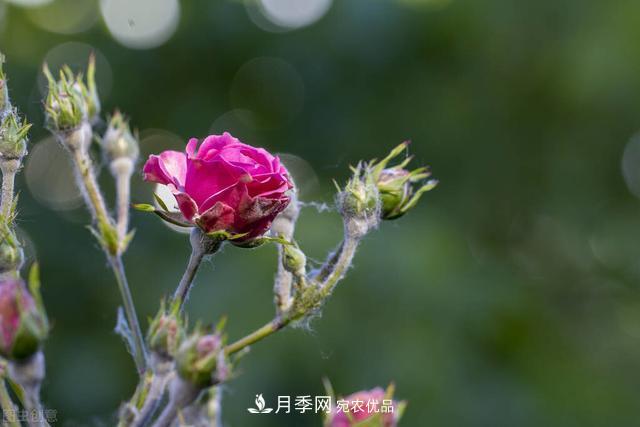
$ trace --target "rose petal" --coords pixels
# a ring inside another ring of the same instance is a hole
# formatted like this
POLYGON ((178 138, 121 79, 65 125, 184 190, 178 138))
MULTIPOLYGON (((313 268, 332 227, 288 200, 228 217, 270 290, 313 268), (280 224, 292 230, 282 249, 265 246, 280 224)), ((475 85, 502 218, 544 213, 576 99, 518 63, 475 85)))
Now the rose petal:
POLYGON ((188 221, 192 221, 194 217, 198 212, 198 208, 195 202, 188 194, 181 192, 175 192, 174 196, 178 204, 179 209, 183 215, 188 221))
POLYGON ((184 187, 187 169, 186 154, 177 151, 167 150, 158 155, 150 155, 143 168, 144 179, 151 182, 155 182, 166 185, 173 184, 177 187, 184 187))
POLYGON ((221 202, 216 202, 212 207, 202 214, 200 216, 198 220, 198 224, 206 233, 220 230, 227 230, 232 226, 235 217, 233 208, 221 202))

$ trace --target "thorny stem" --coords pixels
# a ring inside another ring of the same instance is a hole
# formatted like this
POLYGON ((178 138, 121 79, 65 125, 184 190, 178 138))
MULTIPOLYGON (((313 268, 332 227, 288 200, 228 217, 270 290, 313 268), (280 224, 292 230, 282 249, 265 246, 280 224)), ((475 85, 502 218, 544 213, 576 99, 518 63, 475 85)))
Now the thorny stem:
POLYGON ((108 255, 108 260, 116 279, 122 298, 126 317, 133 337, 134 350, 134 358, 139 375, 144 375, 146 367, 146 351, 143 336, 141 331, 127 279, 121 257, 118 255, 108 255))
POLYGON ((133 171, 133 161, 128 158, 120 158, 111 161, 111 170, 116 182, 116 192, 117 230, 118 240, 122 246, 128 230, 130 195, 130 190, 131 178, 133 171))
POLYGON ((335 287, 339 281, 343 278, 346 271, 350 266, 351 264, 360 240, 359 238, 352 237, 347 235, 337 251, 337 256, 332 256, 330 261, 332 265, 325 277, 320 281, 318 283, 324 295, 328 295, 335 287))
POLYGON ((4 379, 0 379, 0 405, 2 412, 3 417, 2 418, 3 423, 10 427, 20 427, 20 425, 17 421, 16 405, 11 401, 4 379))
POLYGON ((0 214, 7 224, 10 218, 13 203, 15 175, 20 166, 20 161, 16 159, 2 159, 0 162, 0 168, 2 172, 2 183, 0 207, 0 214))

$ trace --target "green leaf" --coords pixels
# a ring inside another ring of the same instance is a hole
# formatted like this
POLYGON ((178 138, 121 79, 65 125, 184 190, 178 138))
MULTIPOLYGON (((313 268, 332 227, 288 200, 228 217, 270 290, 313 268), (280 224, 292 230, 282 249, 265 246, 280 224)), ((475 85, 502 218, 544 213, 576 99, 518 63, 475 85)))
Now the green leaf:
POLYGON ((154 212, 156 211, 155 207, 149 204, 135 204, 136 203, 132 204, 132 206, 134 209, 145 212, 154 212))
POLYGON ((155 193, 153 194, 154 198, 158 204, 163 210, 168 212, 170 211, 164 202, 158 195, 159 194, 155 193))

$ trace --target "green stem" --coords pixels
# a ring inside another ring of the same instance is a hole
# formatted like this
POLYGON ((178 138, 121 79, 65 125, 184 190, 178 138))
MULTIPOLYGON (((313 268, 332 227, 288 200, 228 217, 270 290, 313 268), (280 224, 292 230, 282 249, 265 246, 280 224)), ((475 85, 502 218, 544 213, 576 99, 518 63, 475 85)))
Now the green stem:
POLYGON ((78 183, 82 190, 82 193, 85 199, 85 203, 89 209, 95 222, 110 224, 111 222, 109 218, 105 203, 98 185, 92 166, 91 160, 85 148, 78 147, 71 149, 73 157, 78 183))
POLYGON ((283 328, 290 323, 291 319, 289 318, 280 318, 276 317, 275 319, 258 329, 233 343, 225 347, 225 354, 230 355, 236 353, 249 346, 273 334, 283 328))
POLYGON ((186 301, 194 280, 196 274, 205 255, 205 251, 201 248, 197 246, 193 246, 192 249, 187 266, 178 286, 175 291, 173 299, 179 301, 180 310, 182 310, 186 301))
POLYGON ((142 333, 139 324, 125 272, 121 257, 118 255, 108 255, 108 259, 116 279, 122 298, 126 317, 133 337, 134 350, 134 358, 139 375, 143 375, 146 369, 146 350, 142 333))
POLYGON ((15 159, 8 160, 0 160, 0 168, 2 172, 2 182, 0 208, 0 214, 6 223, 8 224, 10 219, 14 195, 14 185, 16 173, 20 165, 20 161, 15 159))
POLYGON ((347 234, 338 251, 331 258, 329 263, 330 267, 318 282, 321 292, 325 296, 330 294, 337 284, 344 276, 347 270, 351 265, 354 256, 360 240, 359 238, 351 237, 347 234))
POLYGON ((0 406, 2 411, 3 419, 3 425, 7 424, 6 425, 10 427, 20 427, 20 425, 17 421, 16 405, 12 401, 9 395, 4 379, 0 379, 0 406))

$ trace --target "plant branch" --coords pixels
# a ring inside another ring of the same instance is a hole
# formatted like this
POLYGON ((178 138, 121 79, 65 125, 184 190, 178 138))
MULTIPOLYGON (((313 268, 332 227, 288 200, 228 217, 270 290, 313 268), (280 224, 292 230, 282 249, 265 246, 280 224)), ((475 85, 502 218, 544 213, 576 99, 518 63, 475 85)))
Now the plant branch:
POLYGON ((17 421, 16 405, 12 401, 9 395, 4 379, 0 379, 0 405, 2 412, 2 419, 3 425, 10 427, 20 427, 20 425, 17 421))
POLYGON ((124 248, 123 242, 125 241, 128 228, 129 219, 130 191, 131 178, 133 171, 133 161, 128 158, 120 158, 112 161, 111 166, 112 173, 115 177, 116 189, 117 233, 121 248, 124 248))
POLYGON ((0 162, 0 168, 2 172, 2 183, 0 207, 0 214, 7 224, 9 223, 12 209, 13 208, 15 176, 20 165, 20 161, 16 159, 2 159, 0 162))
POLYGON ((141 376, 145 372, 146 366, 146 350, 143 337, 138 320, 123 264, 120 255, 108 255, 108 260, 115 276, 122 299, 125 313, 133 338, 134 349, 132 349, 134 353, 134 358, 138 372, 141 376))
POLYGON ((271 335, 280 330, 290 323, 291 319, 289 318, 283 318, 277 317, 260 328, 233 343, 226 346, 224 350, 226 355, 231 355, 238 352, 251 345, 271 335))

